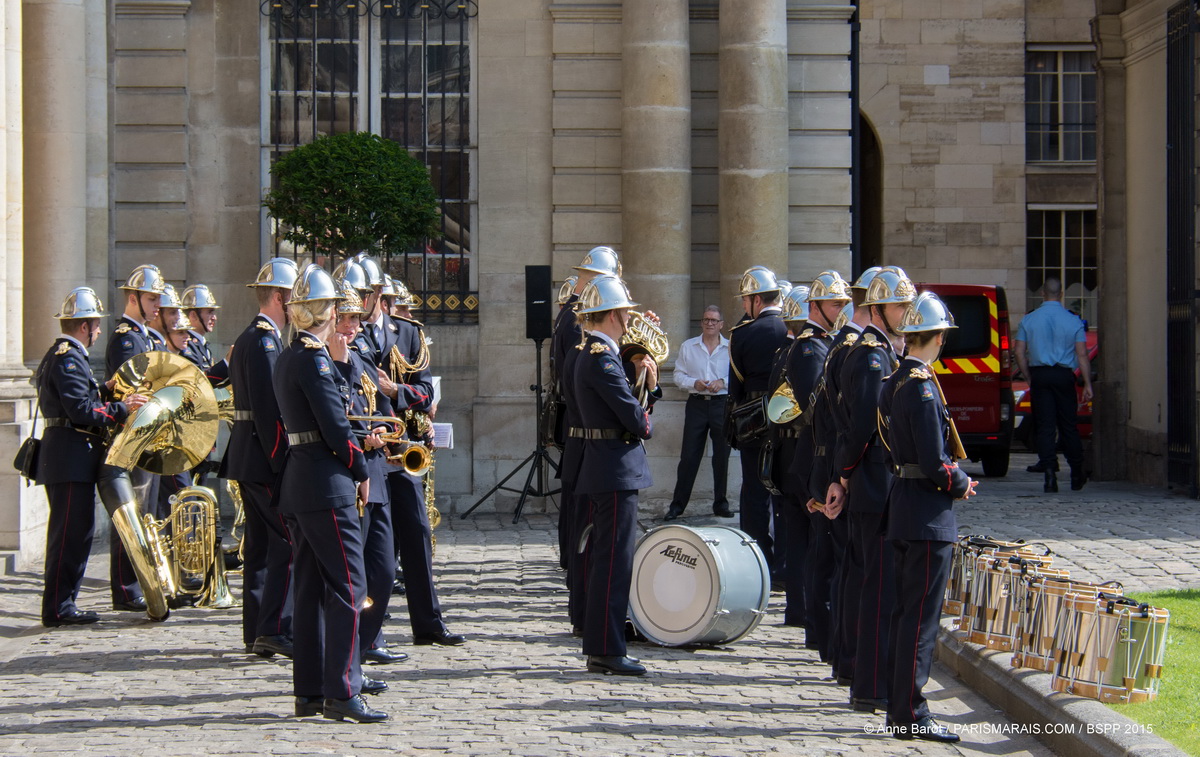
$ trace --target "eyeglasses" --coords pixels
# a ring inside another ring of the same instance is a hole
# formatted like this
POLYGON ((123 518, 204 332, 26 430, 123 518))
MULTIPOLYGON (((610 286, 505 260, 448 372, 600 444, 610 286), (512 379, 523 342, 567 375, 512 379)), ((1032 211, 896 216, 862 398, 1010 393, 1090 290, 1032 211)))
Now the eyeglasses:
POLYGON ((706 319, 702 319, 701 323, 707 325, 724 323, 722 319, 704 318, 706 319))

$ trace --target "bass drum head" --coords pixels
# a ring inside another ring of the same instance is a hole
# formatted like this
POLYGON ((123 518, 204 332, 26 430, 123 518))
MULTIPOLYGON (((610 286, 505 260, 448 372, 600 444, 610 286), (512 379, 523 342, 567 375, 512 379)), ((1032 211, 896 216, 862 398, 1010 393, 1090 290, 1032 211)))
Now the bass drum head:
POLYGON ((729 642, 740 639, 756 626, 769 596, 769 579, 759 578, 766 573, 765 561, 756 545, 740 532, 728 527, 696 528, 681 526, 663 526, 646 533, 635 550, 630 597, 630 616, 635 626, 650 640, 664 646, 729 642))

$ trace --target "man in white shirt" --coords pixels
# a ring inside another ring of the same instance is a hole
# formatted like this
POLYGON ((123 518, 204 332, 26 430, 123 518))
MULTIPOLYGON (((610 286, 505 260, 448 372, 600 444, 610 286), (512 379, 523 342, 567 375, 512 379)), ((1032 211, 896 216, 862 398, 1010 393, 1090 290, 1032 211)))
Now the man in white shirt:
POLYGON ((726 377, 729 373, 729 340, 720 334, 723 322, 720 310, 716 305, 709 305, 702 315, 702 335, 686 340, 680 347, 674 371, 675 383, 690 394, 686 405, 681 455, 677 470, 677 480, 671 504, 664 520, 671 521, 682 515, 689 501, 706 444, 706 434, 712 441, 712 457, 714 496, 713 512, 720 517, 732 517, 726 497, 728 460, 730 449, 723 432, 727 397, 726 377))

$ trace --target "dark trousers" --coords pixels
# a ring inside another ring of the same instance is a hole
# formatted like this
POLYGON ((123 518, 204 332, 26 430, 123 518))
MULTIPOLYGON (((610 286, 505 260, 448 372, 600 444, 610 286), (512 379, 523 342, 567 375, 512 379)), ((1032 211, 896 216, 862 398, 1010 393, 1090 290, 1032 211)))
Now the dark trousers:
MULTIPOLYGON (((132 602, 143 597, 143 593, 123 543, 114 529, 110 536, 110 581, 112 602, 132 602)), ((138 503, 140 512, 155 515, 157 506, 159 477, 137 468, 127 472, 114 466, 104 465, 101 469, 101 478, 126 475, 138 503)))
POLYGON ((287 522, 294 544, 295 597, 293 678, 295 695, 344 700, 360 693, 362 683, 359 638, 360 611, 367 596, 363 554, 363 533, 357 508, 348 507, 287 514, 287 522))
POLYGON ((94 513, 95 483, 70 482, 46 485, 49 507, 46 554, 44 568, 44 587, 41 613, 43 623, 51 623, 77 610, 75 602, 81 587, 93 538, 95 517, 94 513))
POLYGON ((293 613, 293 548, 292 537, 277 506, 273 504, 272 487, 265 484, 241 482, 245 514, 243 581, 243 640, 249 646, 259 636, 292 635, 293 613))
POLYGON ((1030 373, 1032 410, 1037 423, 1037 449, 1040 463, 1044 464, 1048 470, 1058 470, 1057 443, 1061 438, 1066 459, 1073 472, 1083 474, 1082 445, 1077 428, 1077 395, 1073 370, 1065 367, 1032 367, 1030 373))
POLYGON ((571 521, 567 538, 568 560, 567 577, 569 597, 568 602, 568 616, 573 627, 583 628, 586 611, 586 605, 588 574, 588 564, 591 542, 590 536, 585 548, 580 552, 580 543, 587 528, 591 521, 591 503, 587 496, 574 494, 572 489, 568 495, 569 485, 564 481, 563 486, 564 501, 568 496, 572 499, 571 512, 571 521))
POLYGON ((891 672, 888 691, 888 714, 895 725, 909 725, 930 714, 922 689, 928 679, 937 637, 943 597, 949 573, 953 544, 949 542, 892 540, 896 601, 891 620, 891 672))
POLYGON ((710 439, 712 443, 712 462, 714 497, 714 508, 727 504, 727 484, 728 462, 730 449, 724 434, 726 395, 711 396, 691 394, 686 404, 681 451, 672 503, 684 507, 689 503, 695 480, 706 448, 706 440, 710 439))
POLYGON ((366 580, 366 592, 371 601, 371 606, 362 610, 360 621, 360 648, 364 650, 385 646, 382 629, 392 591, 396 567, 396 559, 391 508, 388 503, 370 503, 361 524, 364 536, 363 558, 366 580))
POLYGON ((773 498, 779 506, 785 523, 781 550, 785 556, 783 570, 786 603, 784 615, 784 624, 809 627, 805 594, 806 563, 810 537, 810 525, 804 504, 793 494, 784 494, 773 498))
POLYGON ((433 578, 431 533, 421 479, 404 472, 393 472, 387 476, 389 498, 391 503, 395 543, 404 577, 406 592, 404 596, 408 607, 411 628, 414 635, 437 633, 446 630, 433 578))
POLYGON ((858 603, 854 672, 851 695, 860 698, 881 699, 887 696, 889 637, 890 621, 895 601, 895 587, 891 544, 885 540, 880 530, 883 513, 864 513, 851 511, 849 524, 851 540, 856 544, 855 553, 861 555, 863 569, 860 586, 857 592, 851 595, 858 603))
POLYGON ((831 522, 821 512, 809 514, 809 543, 806 556, 804 574, 805 584, 804 593, 806 612, 806 646, 817 649, 822 661, 828 663, 832 661, 831 602, 836 564, 831 522))
POLYGON ((624 656, 626 652, 625 625, 627 619, 634 550, 636 545, 638 493, 635 489, 587 495, 592 509, 591 554, 588 569, 587 605, 584 626, 583 653, 590 656, 624 656))
POLYGON ((862 568, 861 557, 856 554, 856 546, 850 537, 849 528, 849 513, 843 511, 836 520, 831 521, 831 534, 833 538, 836 565, 834 579, 834 592, 831 602, 833 632, 832 649, 834 674, 839 677, 850 678, 854 677, 858 609, 857 594, 862 582, 862 568))
MULTIPOLYGON (((575 505, 572 487, 565 482, 560 482, 560 498, 558 527, 557 532, 559 543, 559 565, 562 570, 569 572, 571 544, 570 546, 571 536, 574 526, 574 515, 573 511, 575 505)), ((567 582, 569 587, 570 579, 568 575, 567 582)))
POLYGON ((756 541, 765 557, 768 567, 774 576, 775 563, 771 525, 772 511, 769 493, 759 478, 758 470, 761 445, 743 445, 740 449, 742 476, 741 494, 739 509, 739 527, 756 541))

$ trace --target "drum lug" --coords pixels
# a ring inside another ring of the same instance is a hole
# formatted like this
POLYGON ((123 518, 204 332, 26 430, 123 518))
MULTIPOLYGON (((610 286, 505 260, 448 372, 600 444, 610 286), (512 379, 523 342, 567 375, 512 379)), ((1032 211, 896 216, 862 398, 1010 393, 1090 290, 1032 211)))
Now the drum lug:
POLYGON ((720 545, 720 540, 713 538, 703 538, 704 543, 714 546, 720 545))

